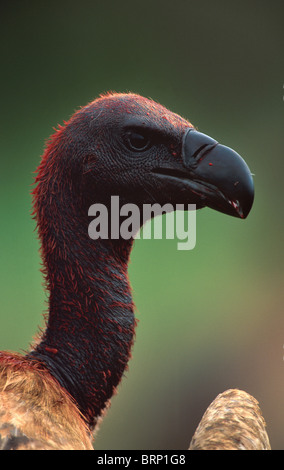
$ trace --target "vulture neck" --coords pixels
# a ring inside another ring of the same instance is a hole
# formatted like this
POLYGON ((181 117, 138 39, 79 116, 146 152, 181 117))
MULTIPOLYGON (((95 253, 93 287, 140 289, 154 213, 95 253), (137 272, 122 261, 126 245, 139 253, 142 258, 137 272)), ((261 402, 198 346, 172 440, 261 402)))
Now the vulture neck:
POLYGON ((63 178, 60 185, 43 175, 41 170, 38 177, 38 185, 34 192, 34 205, 42 247, 42 254, 47 287, 49 294, 49 308, 46 328, 38 345, 30 352, 28 356, 41 362, 75 400, 91 429, 95 426, 97 419, 113 394, 127 365, 133 341, 135 324, 134 309, 128 277, 128 262, 133 240, 91 240, 88 235, 88 226, 90 222, 87 206, 82 205, 76 191, 64 181, 68 181, 68 175, 63 178), (51 183, 53 187, 60 187, 60 194, 50 188, 51 183))

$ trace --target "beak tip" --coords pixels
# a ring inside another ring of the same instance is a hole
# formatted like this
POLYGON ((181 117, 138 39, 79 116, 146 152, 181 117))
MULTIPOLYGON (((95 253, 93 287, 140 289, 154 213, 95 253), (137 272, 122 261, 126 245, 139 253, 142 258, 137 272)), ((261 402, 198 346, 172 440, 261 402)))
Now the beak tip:
POLYGON ((242 194, 240 200, 242 209, 242 213, 241 218, 246 219, 250 212, 252 208, 254 200, 254 184, 253 179, 251 174, 248 170, 246 174, 246 175, 243 176, 243 187, 242 194))
POLYGON ((242 190, 235 194, 232 200, 229 200, 228 212, 226 211, 226 207, 224 207, 224 212, 234 216, 242 219, 246 219, 250 213, 253 205, 254 199, 254 188, 253 181, 246 180, 248 181, 243 181, 242 190))

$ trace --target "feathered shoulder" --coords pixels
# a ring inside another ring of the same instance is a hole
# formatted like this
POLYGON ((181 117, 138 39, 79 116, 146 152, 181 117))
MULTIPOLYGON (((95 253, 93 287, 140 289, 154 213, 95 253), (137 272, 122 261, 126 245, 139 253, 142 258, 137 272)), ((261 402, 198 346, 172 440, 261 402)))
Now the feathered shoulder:
POLYGON ((92 437, 77 407, 70 396, 48 372, 38 363, 22 356, 20 354, 1 352, 0 357, 0 449, 13 450, 32 450, 36 449, 57 450, 92 450, 92 437))

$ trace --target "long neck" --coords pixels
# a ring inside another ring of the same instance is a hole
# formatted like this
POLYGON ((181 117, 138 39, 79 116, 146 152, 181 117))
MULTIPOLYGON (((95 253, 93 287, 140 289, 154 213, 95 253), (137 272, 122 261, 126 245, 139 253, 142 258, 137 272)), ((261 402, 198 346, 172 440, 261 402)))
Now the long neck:
POLYGON ((59 382, 73 396, 90 427, 94 426, 98 417, 107 404, 120 380, 129 360, 135 327, 134 310, 127 272, 127 267, 132 241, 116 240, 115 245, 109 240, 91 240, 88 235, 88 226, 87 207, 84 214, 74 211, 74 198, 70 189, 63 182, 62 195, 55 197, 51 196, 52 191, 39 186, 36 196, 41 199, 36 208, 38 219, 40 237, 42 242, 42 253, 49 297, 49 312, 46 329, 42 336, 41 341, 29 355, 43 363, 59 382))

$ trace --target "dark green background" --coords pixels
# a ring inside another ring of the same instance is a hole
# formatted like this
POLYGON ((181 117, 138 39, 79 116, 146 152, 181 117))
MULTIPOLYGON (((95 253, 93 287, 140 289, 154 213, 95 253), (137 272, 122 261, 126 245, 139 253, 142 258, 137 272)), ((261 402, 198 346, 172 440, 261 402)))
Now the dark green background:
POLYGON ((134 247, 130 271, 139 322, 132 360, 97 436, 96 449, 186 449, 196 426, 207 406, 216 395, 228 388, 239 387, 255 395, 262 406, 273 448, 284 448, 284 374, 283 269, 283 143, 284 77, 283 2, 279 1, 121 1, 12 1, 1 1, 0 29, 1 67, 1 161, 0 180, 1 202, 1 247, 0 254, 1 318, 0 349, 25 350, 41 321, 41 313, 46 309, 34 223, 30 215, 31 202, 30 189, 45 141, 55 127, 81 106, 106 91, 133 91, 151 97, 192 121, 199 129, 238 151, 246 160, 255 176, 256 197, 253 209, 247 220, 241 221, 204 208, 197 215, 197 247, 191 252, 176 251, 176 241, 138 241, 134 247))

